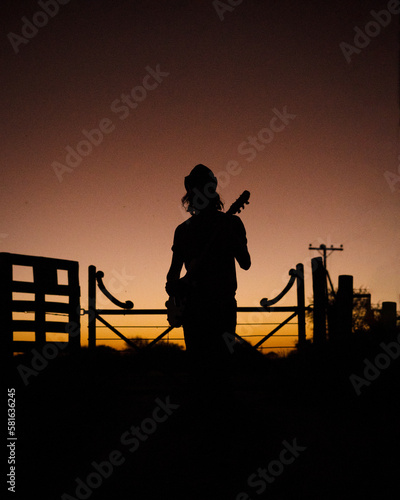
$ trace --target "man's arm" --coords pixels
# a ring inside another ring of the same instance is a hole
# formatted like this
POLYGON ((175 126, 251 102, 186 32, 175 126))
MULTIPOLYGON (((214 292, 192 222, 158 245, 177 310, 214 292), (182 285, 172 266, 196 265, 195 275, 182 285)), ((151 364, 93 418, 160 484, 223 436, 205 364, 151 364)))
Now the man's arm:
POLYGON ((238 244, 236 248, 235 257, 239 265, 242 269, 247 270, 250 268, 251 264, 251 260, 249 252, 246 244, 238 244))
POLYGON ((235 226, 233 234, 234 257, 235 257, 240 267, 245 270, 249 269, 251 265, 251 260, 249 252, 247 247, 247 243, 246 232, 243 224, 240 218, 234 215, 234 220, 235 226))
POLYGON ((180 277, 181 270, 183 266, 183 260, 175 253, 173 253, 171 265, 169 270, 167 274, 167 283, 178 280, 180 277))

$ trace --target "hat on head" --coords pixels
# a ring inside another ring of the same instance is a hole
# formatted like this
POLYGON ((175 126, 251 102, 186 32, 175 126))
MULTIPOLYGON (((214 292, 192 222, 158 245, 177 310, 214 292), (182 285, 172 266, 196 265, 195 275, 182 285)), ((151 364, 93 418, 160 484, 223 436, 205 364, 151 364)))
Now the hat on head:
POLYGON ((202 164, 197 164, 192 170, 189 175, 185 177, 185 181, 184 182, 186 190, 192 190, 196 188, 202 191, 207 186, 209 191, 215 191, 217 187, 217 179, 209 168, 202 164))

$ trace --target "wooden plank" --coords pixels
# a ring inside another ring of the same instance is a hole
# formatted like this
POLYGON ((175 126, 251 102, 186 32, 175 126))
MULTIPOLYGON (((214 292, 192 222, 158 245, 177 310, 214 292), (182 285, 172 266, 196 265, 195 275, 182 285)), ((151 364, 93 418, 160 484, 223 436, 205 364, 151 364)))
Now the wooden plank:
POLYGON ((57 285, 51 284, 44 287, 35 282, 12 281, 11 286, 11 292, 34 293, 38 291, 45 291, 45 295, 53 295, 68 296, 76 293, 80 294, 80 288, 75 286, 67 285, 57 285))
POLYGON ((35 283, 31 282, 27 282, 13 281, 10 286, 10 292, 35 293, 37 290, 37 286, 35 283))
MULTIPOLYGON (((11 310, 14 312, 34 312, 36 308, 35 307, 35 301, 20 300, 16 300, 11 302, 11 310)), ((69 314, 71 308, 69 304, 64 303, 50 302, 46 302, 45 309, 45 313, 60 313, 69 314)))
POLYGON ((68 324, 70 323, 66 322, 62 322, 46 321, 45 324, 45 331, 49 333, 67 333, 66 329, 68 324))
POLYGON ((45 307, 46 313, 63 313, 68 314, 71 312, 71 308, 70 304, 64 303, 50 302, 46 302, 45 307))
MULTIPOLYGON (((38 326, 37 321, 14 320, 12 323, 12 330, 15 332, 38 332, 38 326)), ((68 324, 67 322, 60 322, 48 321, 44 323, 44 328, 43 332, 54 333, 66 333, 66 328, 68 324)))
POLYGON ((13 341, 12 347, 14 352, 27 352, 31 351, 35 348, 37 348, 37 344, 33 341, 13 341))
MULTIPOLYGON (((36 342, 32 341, 20 341, 17 340, 13 341, 13 351, 16 352, 29 352, 33 350, 34 349, 38 349, 38 345, 36 342)), ((61 341, 57 341, 57 344, 61 344, 63 345, 59 347, 61 351, 67 350, 68 342, 61 341), (64 347, 65 344, 65 349, 64 347)), ((43 345, 49 344, 54 342, 47 342, 43 345)))
POLYGON ((78 261, 72 261, 61 259, 47 257, 26 255, 20 254, 14 254, 6 252, 1 252, 0 255, 3 258, 8 260, 12 265, 16 265, 29 266, 31 267, 45 263, 49 266, 59 269, 63 269, 67 270, 74 267, 74 266, 78 265, 78 261))
POLYGON ((17 332, 19 331, 34 332, 36 331, 36 322, 33 320, 13 320, 11 325, 12 331, 17 332))

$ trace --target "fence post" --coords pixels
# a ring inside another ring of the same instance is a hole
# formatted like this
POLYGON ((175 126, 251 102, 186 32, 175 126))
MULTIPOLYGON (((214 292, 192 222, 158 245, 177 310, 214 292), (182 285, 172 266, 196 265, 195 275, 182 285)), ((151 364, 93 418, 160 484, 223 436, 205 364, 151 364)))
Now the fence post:
POLYGON ((397 312, 396 310, 397 306, 396 302, 382 302, 382 308, 381 312, 382 316, 382 325, 385 333, 391 334, 395 332, 396 328, 397 312))
POLYGON ((326 341, 326 314, 327 298, 326 275, 325 269, 323 263, 322 257, 316 257, 312 259, 312 268, 313 290, 314 299, 313 318, 313 340, 316 345, 320 345, 326 341))
POLYGON ((304 268, 303 264, 299 263, 296 267, 297 291, 297 305, 298 327, 298 345, 301 349, 305 344, 306 338, 305 311, 305 300, 304 277, 304 268))
POLYGON ((79 280, 79 262, 71 262, 68 266, 68 285, 70 289, 70 307, 69 316, 70 324, 74 325, 73 334, 69 333, 69 344, 68 348, 73 352, 79 350, 81 347, 81 317, 80 313, 81 301, 81 294, 79 280))
POLYGON ((36 345, 42 348, 46 343, 46 316, 45 297, 48 285, 52 280, 56 271, 54 269, 46 267, 45 261, 40 260, 35 262, 33 265, 33 273, 35 296, 35 306, 35 345, 36 345))
POLYGON ((88 346, 90 350, 94 349, 96 346, 96 288, 96 266, 90 265, 88 271, 88 346))
POLYGON ((9 356, 13 357, 13 339, 12 316, 12 291, 13 271, 10 254, 8 253, 0 253, 0 318, 2 333, 2 341, 5 342, 5 350, 9 356))
POLYGON ((338 279, 337 306, 337 322, 336 335, 338 339, 348 339, 351 334, 352 330, 353 302, 353 276, 349 275, 340 275, 338 279))

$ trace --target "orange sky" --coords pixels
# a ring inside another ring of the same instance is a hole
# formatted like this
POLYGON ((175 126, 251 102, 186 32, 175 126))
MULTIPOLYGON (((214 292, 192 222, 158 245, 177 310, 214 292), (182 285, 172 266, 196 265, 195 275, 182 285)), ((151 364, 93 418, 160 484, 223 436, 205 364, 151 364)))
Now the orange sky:
MULTIPOLYGON (((212 168, 220 181, 220 193, 228 208, 245 188, 251 192, 251 202, 241 216, 247 231, 253 266, 248 272, 238 271, 239 288, 237 296, 239 305, 256 306, 262 297, 274 297, 287 283, 289 269, 302 261, 306 267, 306 298, 311 298, 310 259, 318 254, 308 250, 308 244, 344 245, 344 252, 335 252, 327 261, 334 284, 339 274, 353 274, 355 287, 366 287, 372 292, 372 302, 393 301, 400 303, 400 242, 399 231, 400 183, 390 186, 384 172, 400 173, 398 113, 398 15, 391 15, 390 23, 348 62, 339 44, 354 43, 355 27, 362 29, 373 19, 371 12, 387 8, 387 2, 358 1, 309 2, 305 5, 288 2, 246 0, 220 19, 211 2, 124 2, 68 3, 15 53, 7 34, 21 34, 23 15, 31 20, 39 8, 36 2, 7 3, 2 27, 2 123, 0 251, 69 259, 80 261, 83 308, 87 306, 87 268, 92 263, 105 272, 105 282, 120 300, 132 300, 137 308, 162 307, 166 299, 164 284, 171 257, 173 230, 185 217, 179 201, 183 193, 183 178, 197 162, 212 168), (77 166, 56 176, 54 164, 66 164, 67 147, 76 148, 88 132, 102 127, 102 137, 92 131, 92 139, 98 142, 77 166), (122 103, 133 89, 134 97, 122 103)), ((290 294, 285 304, 293 304, 290 294)))

